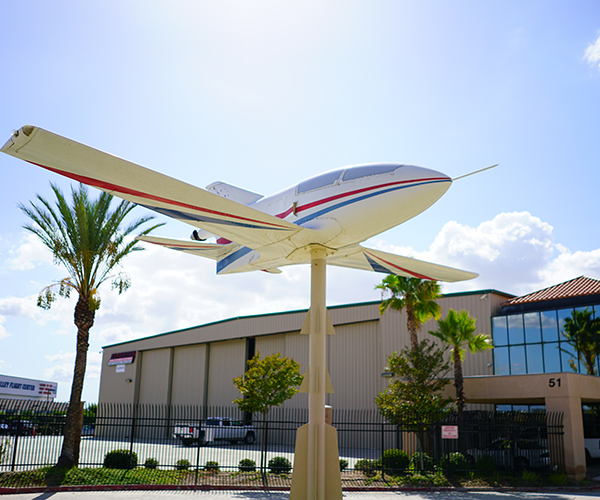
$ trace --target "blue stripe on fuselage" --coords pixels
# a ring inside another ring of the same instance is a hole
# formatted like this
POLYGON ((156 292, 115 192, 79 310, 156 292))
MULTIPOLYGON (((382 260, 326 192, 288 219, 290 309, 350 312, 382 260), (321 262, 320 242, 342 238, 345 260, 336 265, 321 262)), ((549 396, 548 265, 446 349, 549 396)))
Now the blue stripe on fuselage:
POLYGON ((418 186, 443 182, 451 182, 451 178, 446 180, 437 180, 421 182, 413 184, 397 186, 375 192, 370 193, 344 201, 320 210, 293 222, 294 224, 301 225, 325 214, 342 207, 373 197, 395 191, 402 189, 410 188, 418 186))

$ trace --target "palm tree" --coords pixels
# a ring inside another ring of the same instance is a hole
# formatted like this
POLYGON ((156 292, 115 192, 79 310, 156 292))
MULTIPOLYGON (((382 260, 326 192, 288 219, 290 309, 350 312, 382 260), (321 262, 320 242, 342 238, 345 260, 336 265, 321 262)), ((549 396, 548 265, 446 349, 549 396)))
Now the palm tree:
MULTIPOLYGON (((154 217, 146 216, 136 220, 125 227, 121 227, 125 218, 136 205, 123 200, 114 211, 110 211, 112 195, 102 192, 97 200, 90 200, 86 186, 80 184, 78 189, 72 186, 72 207, 68 203, 59 188, 52 183, 52 189, 56 197, 55 207, 39 195, 36 200, 40 203, 30 202, 30 206, 19 204, 21 211, 33 221, 23 227, 39 237, 43 244, 52 252, 55 262, 63 265, 67 270, 69 276, 43 289, 38 296, 37 305, 48 310, 58 296, 69 297, 72 290, 78 293, 73 322, 77 328, 76 355, 71 393, 65 424, 63 445, 57 466, 71 467, 78 464, 82 421, 83 417, 81 399, 86 366, 89 332, 94 323, 95 313, 100 306, 99 285, 112 278, 112 287, 122 293, 131 285, 127 276, 121 273, 114 276, 113 272, 126 255, 141 249, 129 235, 139 227, 154 217)), ((147 234, 161 224, 145 230, 140 234, 147 234)))
POLYGON ((470 352, 475 353, 485 349, 493 348, 492 342, 490 337, 484 334, 473 335, 476 329, 476 318, 470 317, 469 312, 465 310, 458 312, 450 309, 445 320, 438 320, 438 331, 429 331, 430 334, 435 336, 450 347, 454 366, 454 383, 456 390, 456 398, 459 415, 462 415, 465 406, 464 385, 462 366, 466 351, 464 346, 467 346, 470 352))
POLYGON ((432 318, 438 319, 441 315, 441 307, 434 301, 441 296, 440 285, 435 281, 399 276, 391 274, 387 276, 374 288, 382 290, 382 298, 389 294, 388 299, 383 299, 379 307, 381 315, 389 308, 400 311, 406 308, 407 320, 407 327, 410 338, 411 350, 416 351, 418 343, 417 331, 423 323, 432 318))
MULTIPOLYGON (((562 334, 565 338, 564 342, 574 348, 580 361, 585 367, 588 375, 596 375, 597 371, 596 365, 596 361, 600 353, 600 317, 592 318, 592 312, 586 308, 583 310, 575 310, 571 316, 565 319, 562 334)), ((569 363, 573 371, 577 372, 577 364, 574 359, 570 359, 569 363)), ((561 348, 562 352, 573 354, 565 349, 561 348)))

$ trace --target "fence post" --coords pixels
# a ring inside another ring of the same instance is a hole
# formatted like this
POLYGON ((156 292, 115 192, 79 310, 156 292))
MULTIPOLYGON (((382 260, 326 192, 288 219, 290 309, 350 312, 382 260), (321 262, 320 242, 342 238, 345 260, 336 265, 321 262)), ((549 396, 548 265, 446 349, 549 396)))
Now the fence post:
POLYGON ((263 486, 268 487, 268 476, 266 472, 266 456, 268 444, 268 422, 267 415, 263 413, 263 435, 262 439, 263 443, 262 445, 261 462, 261 473, 263 482, 263 486))
POLYGON ((136 417, 137 416, 138 404, 135 404, 133 410, 130 438, 130 448, 129 452, 130 468, 132 465, 132 461, 133 447, 135 431, 136 417))
POLYGON ((381 468, 382 480, 386 479, 385 478, 385 462, 384 458, 385 446, 385 424, 383 421, 381 424, 381 468))
POLYGON ((17 430, 17 432, 15 435, 15 437, 13 445, 13 451, 11 467, 11 471, 14 471, 15 469, 16 458, 18 443, 19 434, 17 430))
POLYGON ((200 450, 202 438, 201 433, 202 435, 202 422, 201 415, 199 415, 197 427, 198 431, 197 451, 196 458, 196 465, 195 480, 194 485, 197 486, 198 482, 199 470, 200 450))

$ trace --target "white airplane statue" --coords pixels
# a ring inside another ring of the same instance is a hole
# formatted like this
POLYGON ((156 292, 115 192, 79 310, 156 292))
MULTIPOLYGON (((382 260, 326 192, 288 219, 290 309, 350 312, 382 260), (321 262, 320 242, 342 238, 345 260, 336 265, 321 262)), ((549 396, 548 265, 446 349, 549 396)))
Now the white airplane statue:
POLYGON ((201 229, 192 232, 192 240, 179 240, 148 236, 140 238, 147 242, 217 260, 217 274, 223 274, 261 270, 277 274, 281 266, 310 263, 309 246, 319 245, 327 249, 329 265, 452 282, 475 278, 476 274, 364 247, 359 244, 371 237, 405 222, 425 210, 444 194, 453 180, 440 172, 421 167, 394 163, 359 165, 334 170, 312 177, 271 196, 264 196, 221 182, 212 183, 204 190, 33 126, 25 126, 14 133, 1 151, 72 179, 95 187, 201 229), (203 241, 217 234, 215 244, 203 241))
POLYGON ((407 221, 429 207, 446 192, 452 182, 451 178, 439 172, 418 166, 393 163, 368 164, 345 167, 312 177, 271 196, 264 196, 221 182, 212 183, 204 190, 28 124, 14 132, 1 151, 72 179, 92 186, 198 228, 192 232, 192 240, 179 240, 148 236, 139 238, 143 241, 217 260, 217 275, 260 270, 278 274, 282 266, 311 263, 311 306, 301 333, 309 333, 309 364, 301 390, 309 393, 309 422, 298 430, 290 499, 342 499, 336 431, 325 423, 325 394, 332 391, 325 360, 326 334, 334 333, 325 305, 325 264, 399 275, 451 282, 475 278, 477 274, 360 246, 360 242, 407 221), (206 242, 210 237, 215 243, 206 242))

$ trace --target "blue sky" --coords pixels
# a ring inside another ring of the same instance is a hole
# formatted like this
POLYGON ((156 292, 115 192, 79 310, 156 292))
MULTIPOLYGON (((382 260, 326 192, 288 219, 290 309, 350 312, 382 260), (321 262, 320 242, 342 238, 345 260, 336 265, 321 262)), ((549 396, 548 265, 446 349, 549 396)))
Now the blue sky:
MULTIPOLYGON (((447 292, 493 288, 519 295, 584 274, 600 278, 600 243, 598 216, 600 105, 600 4, 596 1, 350 1, 107 1, 99 3, 67 1, 14 2, 3 5, 0 26, 2 47, 0 142, 7 140, 12 130, 31 123, 199 186, 222 180, 266 195, 322 171, 356 163, 394 161, 428 166, 454 177, 499 162, 498 168, 457 181, 441 200, 423 214, 369 242, 371 246, 479 272, 479 279, 446 287, 447 292)), ((101 346, 235 316, 308 307, 308 267, 289 268, 280 276, 257 274, 216 277, 213 262, 153 247, 124 262, 134 286, 120 298, 101 290, 103 302, 92 331, 84 399, 97 401, 101 346)), ((60 400, 68 398, 74 351, 73 302, 60 301, 48 313, 34 306, 39 289, 64 275, 44 249, 21 229, 26 220, 16 206, 39 194, 49 197, 51 180, 68 190, 70 183, 52 174, 2 154, 0 174, 0 374, 58 381, 60 400)), ((384 276, 355 270, 328 270, 328 303, 337 304, 379 299, 373 287, 384 276)), ((167 220, 159 235, 187 238, 192 227, 167 220)))

